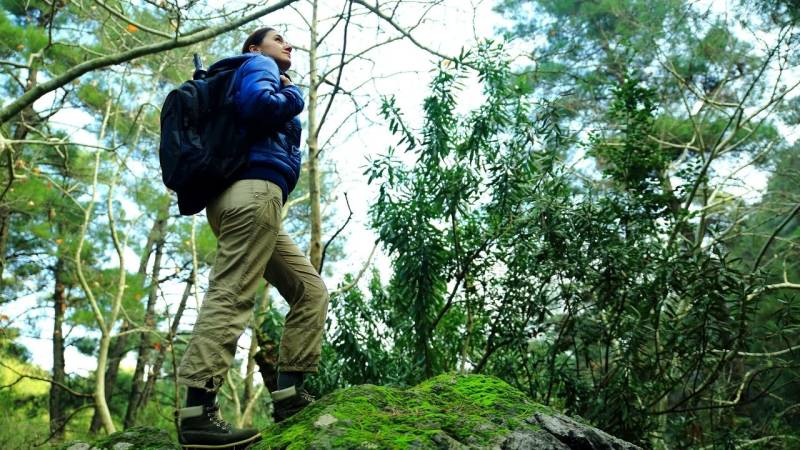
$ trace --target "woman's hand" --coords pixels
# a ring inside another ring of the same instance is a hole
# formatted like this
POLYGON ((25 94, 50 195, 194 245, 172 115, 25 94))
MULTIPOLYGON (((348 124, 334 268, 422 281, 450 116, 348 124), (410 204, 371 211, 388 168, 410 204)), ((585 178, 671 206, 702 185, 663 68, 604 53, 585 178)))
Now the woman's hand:
POLYGON ((293 85, 292 81, 286 76, 282 74, 281 73, 280 78, 283 87, 293 85))

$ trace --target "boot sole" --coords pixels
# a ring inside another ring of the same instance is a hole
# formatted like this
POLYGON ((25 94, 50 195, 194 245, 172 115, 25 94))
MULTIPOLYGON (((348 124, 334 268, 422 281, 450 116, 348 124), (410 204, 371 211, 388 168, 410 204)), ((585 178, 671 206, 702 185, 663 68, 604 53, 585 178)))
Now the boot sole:
POLYGON ((252 437, 236 442, 225 444, 205 445, 207 444, 181 444, 181 448, 184 450, 203 450, 210 449, 241 450, 246 450, 247 448, 261 440, 261 435, 260 433, 252 437))

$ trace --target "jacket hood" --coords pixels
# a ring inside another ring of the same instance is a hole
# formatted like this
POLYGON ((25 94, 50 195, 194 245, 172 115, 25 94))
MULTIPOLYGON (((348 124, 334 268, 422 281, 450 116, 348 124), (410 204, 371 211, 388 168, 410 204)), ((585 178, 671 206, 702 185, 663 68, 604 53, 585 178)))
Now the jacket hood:
POLYGON ((208 69, 208 73, 211 74, 215 72, 220 71, 235 69, 239 67, 252 57, 259 55, 259 53, 247 53, 225 58, 212 64, 208 69))

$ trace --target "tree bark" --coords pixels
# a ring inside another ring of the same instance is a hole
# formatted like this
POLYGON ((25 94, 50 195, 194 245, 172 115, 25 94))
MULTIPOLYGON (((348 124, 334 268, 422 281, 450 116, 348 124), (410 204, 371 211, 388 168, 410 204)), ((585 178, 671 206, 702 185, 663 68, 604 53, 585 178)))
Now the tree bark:
MULTIPOLYGON (((107 434, 115 433, 115 429, 108 405, 105 399, 105 377, 97 376, 95 390, 93 396, 96 410, 107 434)), ((107 366, 108 352, 110 341, 110 332, 106 331, 102 336, 100 340, 100 346, 98 356, 97 369, 96 374, 101 372, 107 366)))
POLYGON ((321 195, 320 188, 318 131, 317 110, 319 79, 316 59, 318 35, 317 31, 318 21, 317 14, 318 4, 317 0, 312 0, 312 11, 309 52, 309 78, 308 127, 308 162, 310 217, 310 223, 311 233, 309 246, 310 262, 318 272, 321 268, 322 255, 321 210, 321 195))
POLYGON ((5 205, 0 204, 0 287, 3 287, 3 278, 6 258, 5 257, 5 252, 11 216, 9 207, 5 205))
MULTIPOLYGON (((151 277, 151 281, 145 315, 144 327, 156 329, 155 307, 159 285, 159 277, 169 211, 169 203, 167 207, 160 210, 153 229, 157 231, 157 237, 155 241, 155 253, 151 277)), ((134 425, 137 413, 142 405, 143 377, 148 360, 151 343, 150 333, 144 332, 141 334, 136 367, 134 373, 124 423, 124 428, 128 428, 134 425)))
MULTIPOLYGON (((270 338, 262 329, 261 323, 257 320, 254 329, 254 334, 258 344, 258 350, 254 356, 254 360, 258 365, 264 384, 270 393, 277 390, 277 367, 279 343, 270 338)), ((269 290, 268 283, 265 287, 264 296, 259 306, 259 313, 257 316, 267 312, 270 307, 269 290)))
POLYGON ((53 354, 52 384, 50 382, 49 405, 49 421, 51 437, 57 441, 61 441, 64 436, 64 429, 65 416, 64 412, 63 389, 59 386, 65 382, 64 340, 62 328, 66 307, 64 276, 65 269, 63 259, 59 257, 54 268, 54 275, 55 285, 53 298, 54 302, 53 354))
POLYGON ((245 409, 243 412, 242 425, 248 427, 252 425, 252 409, 247 409, 246 405, 250 404, 255 394, 254 385, 255 356, 258 350, 258 341, 256 337, 256 330, 257 326, 255 316, 251 330, 251 339, 246 368, 246 376, 244 382, 244 391, 242 404, 245 405, 245 409))
MULTIPOLYGON (((109 352, 109 356, 108 367, 105 374, 106 394, 106 401, 110 403, 115 387, 120 363, 128 351, 128 342, 129 334, 126 334, 112 338, 112 347, 109 352)), ((90 433, 95 434, 99 431, 102 425, 100 416, 95 409, 90 426, 90 433)), ((120 333, 130 331, 130 323, 125 319, 120 328, 120 333)))

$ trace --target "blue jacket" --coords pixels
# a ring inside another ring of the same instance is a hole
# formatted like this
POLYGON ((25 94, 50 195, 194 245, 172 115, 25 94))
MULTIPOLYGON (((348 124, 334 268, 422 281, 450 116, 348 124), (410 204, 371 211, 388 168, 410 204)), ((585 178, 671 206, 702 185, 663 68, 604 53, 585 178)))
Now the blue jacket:
POLYGON ((227 58, 212 65, 208 71, 213 71, 216 65, 224 66, 239 65, 234 80, 234 98, 238 114, 253 139, 249 152, 249 164, 234 179, 262 179, 271 181, 282 188, 284 202, 296 185, 299 177, 301 164, 301 122, 296 116, 304 110, 303 92, 295 85, 284 87, 280 81, 280 72, 275 60, 255 52, 227 58))

